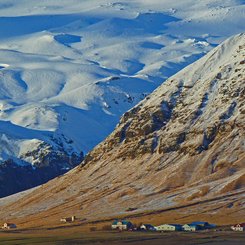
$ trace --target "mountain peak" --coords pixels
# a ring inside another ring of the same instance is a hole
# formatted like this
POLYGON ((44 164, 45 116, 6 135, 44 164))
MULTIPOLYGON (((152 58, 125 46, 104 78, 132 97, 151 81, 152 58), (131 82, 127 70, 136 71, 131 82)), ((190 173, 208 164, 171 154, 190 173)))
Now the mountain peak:
MULTIPOLYGON (((135 106, 146 97, 149 103, 159 100, 160 111, 154 117, 155 128, 162 128, 161 110, 165 110, 166 122, 171 121, 177 94, 173 96, 172 101, 162 101, 157 95, 152 102, 148 95, 165 80, 208 52, 229 36, 243 31, 244 0, 233 0, 215 1, 211 0, 201 1, 190 0, 182 1, 148 1, 144 0, 130 1, 85 0, 61 1, 50 0, 39 3, 35 0, 22 1, 8 0, 8 3, 0 3, 0 23, 1 27, 0 44, 0 198, 44 183, 78 165, 85 155, 112 132, 123 113, 135 106)), ((187 78, 182 80, 175 76, 175 80, 165 82, 172 88, 171 82, 182 89, 169 91, 177 93, 195 84, 204 73, 210 73, 210 77, 214 77, 209 71, 216 63, 208 62, 199 66, 200 72, 196 69, 180 73, 187 78), (193 71, 200 75, 194 76, 193 71)), ((158 142, 155 138, 152 151, 156 151, 158 142)), ((233 41, 227 41, 231 53, 233 41)), ((168 92, 163 89, 163 93, 168 97, 168 92)), ((214 58, 222 54, 221 50, 214 58)), ((236 39, 243 39, 237 35, 236 39)), ((124 135, 119 139, 123 141, 124 135)), ((227 49, 225 53, 229 57, 227 49)))
POLYGON ((111 135, 88 154, 82 164, 62 177, 57 178, 27 194, 15 204, 10 204, 6 211, 0 213, 4 217, 11 210, 16 210, 12 217, 32 215, 42 217, 48 214, 55 218, 62 208, 62 211, 84 217, 88 220, 101 220, 118 216, 127 216, 156 215, 162 219, 167 218, 168 210, 172 210, 172 218, 185 219, 186 215, 192 216, 202 207, 202 217, 211 219, 210 214, 215 212, 214 220, 224 224, 233 220, 239 220, 242 212, 242 203, 241 196, 244 191, 245 181, 244 165, 245 155, 244 137, 245 113, 244 97, 245 93, 244 73, 245 43, 244 34, 239 34, 229 39, 202 58, 170 78, 150 95, 132 109, 124 114, 116 128, 111 135), (230 213, 230 202, 235 211, 230 213), (223 215, 229 212, 229 220, 223 215))

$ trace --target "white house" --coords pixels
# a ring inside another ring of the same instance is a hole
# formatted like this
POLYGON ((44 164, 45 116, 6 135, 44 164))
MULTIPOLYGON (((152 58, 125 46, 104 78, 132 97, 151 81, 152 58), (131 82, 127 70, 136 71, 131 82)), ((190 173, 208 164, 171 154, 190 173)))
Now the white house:
POLYGON ((238 224, 231 226, 231 229, 235 231, 245 231, 245 223, 241 223, 239 224, 238 224))
POLYGON ((133 224, 129 221, 125 220, 122 220, 118 221, 120 220, 116 220, 112 223, 111 228, 114 229, 123 230, 127 230, 133 228, 133 224))
POLYGON ((175 224, 161 224, 163 225, 155 226, 155 227, 157 231, 178 231, 182 230, 182 229, 181 225, 175 224))
POLYGON ((182 226, 182 230, 187 231, 195 231, 200 229, 201 228, 197 225, 190 224, 186 224, 182 226))

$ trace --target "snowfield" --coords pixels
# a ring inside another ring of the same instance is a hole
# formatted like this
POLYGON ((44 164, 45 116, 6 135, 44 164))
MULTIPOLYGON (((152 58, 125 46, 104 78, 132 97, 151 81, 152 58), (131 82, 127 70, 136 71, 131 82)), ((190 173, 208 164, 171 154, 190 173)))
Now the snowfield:
POLYGON ((48 0, 39 2, 34 0, 0 0, 0 142, 0 159, 2 163, 9 159, 21 165, 35 164, 36 155, 30 152, 51 146, 53 150, 62 148, 67 155, 86 153, 105 138, 113 130, 122 114, 142 100, 166 79, 205 54, 227 37, 244 31, 245 0, 187 0, 183 1, 161 0, 124 0, 120 1, 96 0, 48 0))

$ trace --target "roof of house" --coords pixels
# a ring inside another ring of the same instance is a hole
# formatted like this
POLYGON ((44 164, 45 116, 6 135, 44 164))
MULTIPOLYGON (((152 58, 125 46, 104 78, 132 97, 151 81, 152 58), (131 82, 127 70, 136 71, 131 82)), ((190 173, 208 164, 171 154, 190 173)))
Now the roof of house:
POLYGON ((131 222, 126 220, 122 220, 122 224, 124 225, 131 224, 131 222))
POLYGON ((233 226, 237 227, 235 226, 244 227, 245 227, 245 223, 240 223, 233 226))
POLYGON ((198 221, 194 221, 196 222, 192 222, 191 225, 207 225, 208 223, 209 222, 198 221))
POLYGON ((123 221, 117 220, 116 220, 112 222, 112 225, 116 225, 119 223, 117 222, 121 222, 124 226, 125 225, 131 224, 131 222, 126 220, 121 220, 123 221))
POLYGON ((141 226, 150 227, 155 227, 153 225, 149 224, 144 224, 141 226))
POLYGON ((193 224, 186 224, 182 226, 196 227, 199 225, 193 224))
POLYGON ((158 226, 169 226, 182 227, 182 225, 178 224, 162 224, 158 226))

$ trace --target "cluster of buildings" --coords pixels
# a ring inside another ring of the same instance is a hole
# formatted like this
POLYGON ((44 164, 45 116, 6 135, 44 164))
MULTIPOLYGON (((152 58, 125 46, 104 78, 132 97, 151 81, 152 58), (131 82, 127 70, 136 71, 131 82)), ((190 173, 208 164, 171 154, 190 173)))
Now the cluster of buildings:
MULTIPOLYGON (((194 231, 210 229, 211 229, 217 226, 216 225, 201 221, 194 222, 187 224, 182 225, 180 224, 163 224, 158 226, 154 226, 150 224, 143 224, 138 227, 134 226, 132 222, 125 220, 116 220, 112 222, 111 228, 114 230, 121 230, 121 231, 125 230, 138 231, 136 230, 147 231, 157 231, 161 232, 166 231, 194 231)), ((235 231, 245 231, 245 223, 240 223, 242 224, 238 224, 231 226, 231 229, 235 231)))
POLYGON ((136 230, 155 231, 195 231, 199 230, 208 229, 215 227, 215 225, 212 225, 207 222, 193 222, 189 224, 182 225, 178 224, 163 224, 158 226, 154 226, 150 224, 143 224, 139 227, 135 227, 132 222, 125 220, 116 220, 112 223, 111 227, 114 231, 115 229, 122 230, 136 230))
POLYGON ((17 228, 17 226, 15 224, 11 223, 4 223, 2 227, 2 229, 10 229, 17 228))
MULTIPOLYGON (((182 225, 180 224, 164 224, 156 226, 149 224, 143 224, 138 227, 137 227, 131 222, 127 220, 115 220, 111 225, 111 229, 113 230, 128 231, 156 231, 160 232, 167 231, 194 231, 210 229, 214 228, 217 225, 211 224, 207 222, 200 221, 182 225)), ((231 226, 231 230, 236 231, 245 231, 245 223, 240 223, 231 226)), ((2 229, 13 229, 18 227, 14 224, 10 223, 4 223, 2 227, 2 229)), ((61 222, 74 222, 76 219, 75 215, 70 217, 60 219, 61 222)))

